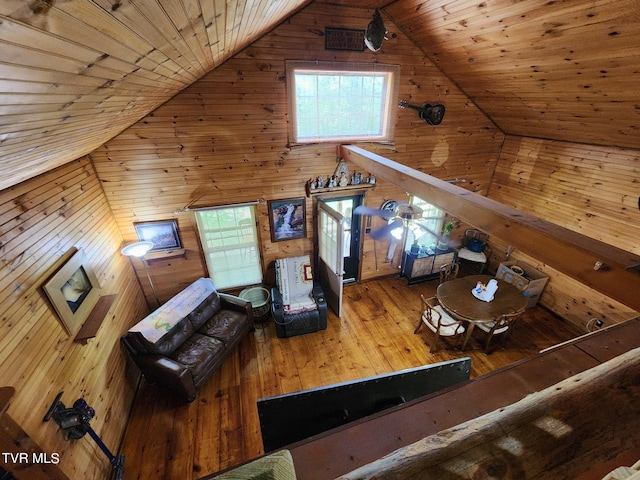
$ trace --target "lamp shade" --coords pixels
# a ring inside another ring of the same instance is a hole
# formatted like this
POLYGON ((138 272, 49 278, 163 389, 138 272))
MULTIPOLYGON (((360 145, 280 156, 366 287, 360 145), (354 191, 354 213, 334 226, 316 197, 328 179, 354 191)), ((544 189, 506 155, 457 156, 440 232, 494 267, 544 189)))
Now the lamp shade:
POLYGON ((121 250, 121 254, 128 256, 143 257, 147 252, 153 248, 153 242, 147 241, 143 241, 141 242, 134 243, 125 247, 121 250))

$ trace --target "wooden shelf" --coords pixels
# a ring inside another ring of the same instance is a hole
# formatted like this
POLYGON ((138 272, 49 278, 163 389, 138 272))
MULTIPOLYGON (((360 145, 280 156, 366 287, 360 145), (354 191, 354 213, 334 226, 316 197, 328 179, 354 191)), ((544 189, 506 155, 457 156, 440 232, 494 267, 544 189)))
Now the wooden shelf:
POLYGON ((160 260, 164 260, 181 257, 185 257, 186 251, 185 249, 175 249, 171 250, 167 250, 159 251, 152 252, 145 254, 143 258, 148 262, 156 261, 160 260))
POLYGON ((116 294, 107 295, 101 296, 73 341, 79 343, 86 345, 89 339, 95 337, 100 327, 107 315, 117 296, 116 294))
POLYGON ((308 182, 305 187, 307 197, 317 194, 329 192, 356 190, 366 189, 375 187, 376 184, 364 183, 355 185, 339 186, 327 188, 321 188, 311 189, 308 182))

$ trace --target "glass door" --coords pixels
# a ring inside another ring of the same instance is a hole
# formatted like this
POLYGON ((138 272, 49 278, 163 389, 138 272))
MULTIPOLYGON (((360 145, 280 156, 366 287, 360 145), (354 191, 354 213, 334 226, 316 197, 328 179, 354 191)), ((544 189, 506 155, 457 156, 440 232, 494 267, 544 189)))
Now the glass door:
POLYGON ((356 216, 354 222, 353 212, 356 207, 362 204, 363 200, 363 195, 356 195, 354 196, 324 199, 325 203, 334 210, 343 215, 343 266, 344 270, 343 279, 343 283, 357 282, 359 278, 360 256, 360 230, 361 226, 360 217, 356 216))
POLYGON ((319 280, 324 292, 327 303, 339 318, 341 315, 343 284, 343 255, 342 251, 343 245, 343 216, 326 204, 323 200, 319 199, 317 203, 318 270, 319 280))

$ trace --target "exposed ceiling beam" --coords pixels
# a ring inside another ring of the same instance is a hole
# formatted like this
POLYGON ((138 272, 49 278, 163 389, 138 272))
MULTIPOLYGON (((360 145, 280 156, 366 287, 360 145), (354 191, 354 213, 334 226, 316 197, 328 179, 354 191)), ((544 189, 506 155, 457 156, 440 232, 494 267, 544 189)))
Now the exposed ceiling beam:
POLYGON ((442 209, 492 236, 505 242, 561 272, 636 310, 640 310, 640 276, 629 268, 640 264, 640 258, 628 252, 510 207, 483 196, 421 172, 356 146, 347 145, 340 148, 341 157, 358 165, 363 169, 442 209), (605 264, 598 270, 593 269, 597 261, 605 264))

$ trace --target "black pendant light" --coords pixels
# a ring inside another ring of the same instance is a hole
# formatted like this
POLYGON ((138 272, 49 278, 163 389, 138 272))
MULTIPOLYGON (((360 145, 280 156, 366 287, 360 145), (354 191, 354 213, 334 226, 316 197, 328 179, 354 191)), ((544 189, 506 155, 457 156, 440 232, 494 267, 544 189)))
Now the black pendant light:
POLYGON ((376 52, 380 50, 383 42, 386 38, 387 30, 377 8, 376 8, 371 22, 369 23, 365 33, 364 40, 365 44, 371 51, 376 52))

